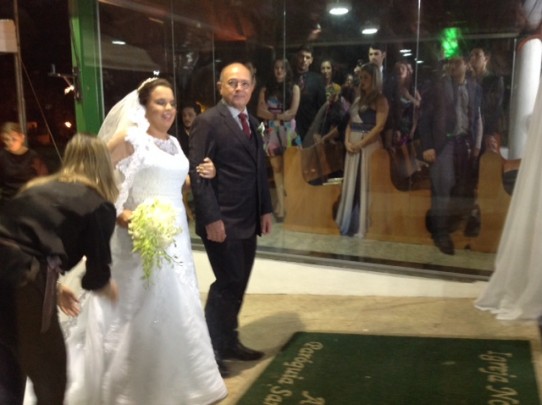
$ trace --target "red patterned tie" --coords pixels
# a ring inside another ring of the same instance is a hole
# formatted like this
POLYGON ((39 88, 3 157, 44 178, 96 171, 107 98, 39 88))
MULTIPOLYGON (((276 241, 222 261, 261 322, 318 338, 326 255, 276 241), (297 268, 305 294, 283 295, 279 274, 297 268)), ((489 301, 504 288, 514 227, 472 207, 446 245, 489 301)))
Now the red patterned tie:
POLYGON ((250 139, 252 135, 251 132, 247 119, 247 115, 245 113, 241 113, 238 115, 242 125, 243 131, 247 136, 250 139))

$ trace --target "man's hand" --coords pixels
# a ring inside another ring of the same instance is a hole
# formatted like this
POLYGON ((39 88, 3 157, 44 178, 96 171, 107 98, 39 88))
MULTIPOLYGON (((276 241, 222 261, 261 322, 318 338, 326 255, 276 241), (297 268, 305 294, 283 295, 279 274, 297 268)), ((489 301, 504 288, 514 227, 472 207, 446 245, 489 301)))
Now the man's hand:
POLYGON ((426 162, 431 163, 433 163, 436 159, 436 153, 435 149, 429 149, 424 151, 423 152, 423 158, 426 162))
POLYGON ((224 223, 222 220, 218 220, 207 225, 206 226, 207 239, 214 242, 222 243, 226 239, 226 235, 224 223))
POLYGON ((62 284, 57 284, 57 304, 63 313, 71 317, 75 317, 79 315, 80 311, 79 301, 76 296, 74 292, 68 287, 62 284))
POLYGON ((271 232, 272 228, 272 213, 268 213, 261 216, 261 231, 263 235, 269 234, 271 232))

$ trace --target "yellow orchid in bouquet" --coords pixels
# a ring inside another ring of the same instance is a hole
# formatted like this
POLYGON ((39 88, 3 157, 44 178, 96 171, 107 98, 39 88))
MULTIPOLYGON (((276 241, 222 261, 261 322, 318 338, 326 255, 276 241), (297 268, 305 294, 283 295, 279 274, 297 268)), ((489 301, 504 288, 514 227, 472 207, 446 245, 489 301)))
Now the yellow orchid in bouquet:
POLYGON ((177 213, 172 204, 157 198, 151 198, 146 200, 142 203, 134 210, 128 227, 128 231, 132 238, 133 244, 133 252, 137 253, 141 256, 143 264, 143 279, 148 282, 151 280, 153 269, 159 267, 164 259, 168 262, 173 262, 176 258, 169 255, 166 250, 173 242, 176 235, 182 232, 181 227, 176 225, 177 213))

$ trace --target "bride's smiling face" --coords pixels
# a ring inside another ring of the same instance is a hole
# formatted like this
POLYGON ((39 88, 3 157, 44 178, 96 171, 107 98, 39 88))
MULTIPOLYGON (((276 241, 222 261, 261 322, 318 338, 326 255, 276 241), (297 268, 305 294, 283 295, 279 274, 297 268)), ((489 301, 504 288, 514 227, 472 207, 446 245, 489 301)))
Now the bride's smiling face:
POLYGON ((150 127, 155 129, 161 132, 166 133, 172 125, 176 115, 176 101, 172 89, 165 86, 157 86, 152 92, 146 107, 146 117, 149 121, 150 127))

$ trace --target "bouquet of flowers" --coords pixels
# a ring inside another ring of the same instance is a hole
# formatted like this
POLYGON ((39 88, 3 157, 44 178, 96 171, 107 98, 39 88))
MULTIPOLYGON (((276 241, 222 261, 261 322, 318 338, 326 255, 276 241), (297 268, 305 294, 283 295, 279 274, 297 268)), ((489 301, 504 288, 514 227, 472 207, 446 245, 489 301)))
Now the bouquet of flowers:
POLYGON ((173 206, 168 202, 163 201, 158 198, 151 198, 146 200, 134 210, 129 224, 128 231, 132 238, 133 244, 133 252, 139 253, 142 259, 143 265, 143 278, 146 282, 151 280, 153 268, 160 266, 163 259, 171 263, 174 259, 165 250, 172 244, 174 237, 182 231, 180 227, 176 225, 176 212, 173 206))

